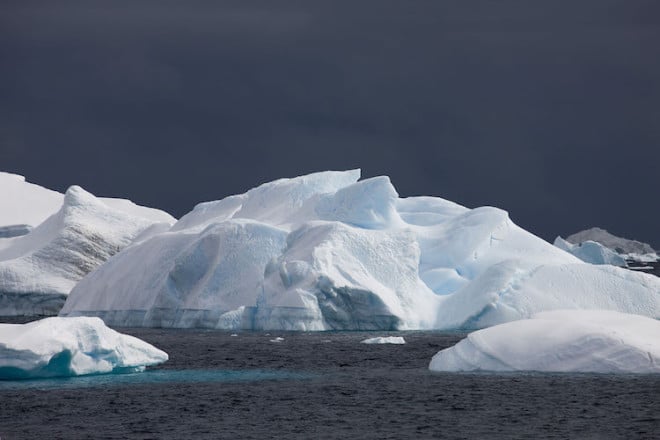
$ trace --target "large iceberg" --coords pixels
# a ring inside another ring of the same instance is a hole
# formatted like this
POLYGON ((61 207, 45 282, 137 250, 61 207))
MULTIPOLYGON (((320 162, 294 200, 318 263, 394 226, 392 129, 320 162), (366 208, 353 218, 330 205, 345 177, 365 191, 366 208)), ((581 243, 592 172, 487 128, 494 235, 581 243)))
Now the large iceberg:
POLYGON ((243 194, 199 205, 170 228, 128 247, 81 280, 68 297, 62 316, 99 316, 114 326, 204 327, 232 329, 326 330, 335 329, 371 330, 477 328, 528 317, 539 311, 561 308, 601 308, 660 317, 660 279, 614 267, 589 265, 515 225, 505 211, 491 207, 470 209, 436 197, 400 198, 387 176, 360 180, 360 170, 324 172, 266 183, 243 194))
POLYGON ((166 353, 139 339, 132 336, 121 334, 109 328, 99 318, 69 318, 51 317, 25 324, 0 324, 0 380, 71 376, 106 373, 119 373, 144 371, 145 367, 165 362, 169 358, 166 353))
POLYGON ((167 221, 169 215, 135 205, 130 202, 116 199, 98 199, 78 186, 72 186, 65 194, 58 210, 25 235, 0 239, 0 315, 57 315, 68 294, 78 281, 109 258, 136 240, 145 239, 151 234, 168 229, 174 221, 167 221), (167 220, 161 222, 154 219, 167 220))
POLYGON ((507 323, 474 332, 454 346, 438 352, 430 363, 430 370, 438 372, 471 371, 492 371, 497 372, 514 371, 568 372, 621 373, 660 373, 660 322, 646 317, 610 311, 584 310, 559 310, 536 314, 532 318, 507 323))

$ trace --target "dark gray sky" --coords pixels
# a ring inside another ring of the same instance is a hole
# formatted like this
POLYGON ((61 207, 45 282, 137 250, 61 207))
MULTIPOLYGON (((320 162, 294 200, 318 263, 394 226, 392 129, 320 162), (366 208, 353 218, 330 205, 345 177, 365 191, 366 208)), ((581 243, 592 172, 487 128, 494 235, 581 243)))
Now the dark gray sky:
POLYGON ((29 180, 60 191, 75 183, 98 195, 125 197, 181 216, 199 202, 239 193, 265 181, 328 169, 363 168, 363 176, 389 175, 401 195, 437 195, 469 206, 492 205, 508 210, 516 223, 549 240, 595 225, 660 247, 660 204, 657 196, 660 158, 660 1, 571 0, 295 1, 51 1, 3 0, 0 4, 0 169, 26 175, 29 180))

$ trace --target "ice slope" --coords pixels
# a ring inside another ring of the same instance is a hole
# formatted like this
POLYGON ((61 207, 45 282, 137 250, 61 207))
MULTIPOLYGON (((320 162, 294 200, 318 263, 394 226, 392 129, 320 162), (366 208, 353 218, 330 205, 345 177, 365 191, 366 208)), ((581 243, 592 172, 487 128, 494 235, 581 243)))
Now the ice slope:
POLYGON ((36 226, 58 210, 62 206, 63 195, 59 193, 31 183, 26 182, 23 176, 4 172, 0 172, 0 226, 23 225, 36 226))
POLYGON ((454 346, 437 353, 430 362, 430 370, 438 372, 457 371, 528 371, 561 372, 628 373, 660 373, 660 321, 641 316, 609 311, 585 310, 558 310, 536 314, 530 319, 510 322, 474 332, 454 346))
POLYGON ((73 186, 67 191, 60 209, 26 235, 0 240, 0 315, 57 314, 68 294, 75 284, 89 272, 128 245, 147 230, 164 224, 154 222, 143 217, 131 215, 122 210, 112 208, 79 187, 73 186))
MULTIPOLYGON (((25 177, 5 172, 0 172, 0 227, 11 226, 24 226, 35 227, 54 214, 60 209, 64 200, 64 195, 58 192, 25 181, 25 177)), ((98 198, 111 208, 122 211, 133 216, 142 217, 153 222, 159 222, 172 224, 177 220, 165 212, 160 210, 137 205, 129 200, 116 198, 98 198)), ((29 232, 23 228, 25 233, 29 232)))
POLYGON ((387 176, 360 180, 359 170, 340 172, 324 172, 267 183, 240 195, 198 205, 170 229, 133 245, 87 276, 72 291, 61 313, 68 316, 100 316, 114 326, 206 327, 240 329, 313 330, 346 329, 379 330, 430 328, 472 328, 528 317, 539 311, 558 308, 605 308, 660 317, 660 281, 651 276, 590 265, 544 241, 514 224, 505 211, 491 207, 470 209, 436 197, 400 198, 387 176))
POLYGON ((627 264, 625 258, 614 251, 595 241, 586 241, 575 244, 566 241, 559 236, 554 240, 554 245, 559 248, 568 252, 582 260, 588 263, 600 265, 607 264, 626 268, 627 264))
POLYGON ((52 317, 25 324, 0 324, 0 380, 71 376, 106 373, 118 373, 143 371, 145 367, 162 363, 168 360, 168 354, 133 336, 121 334, 109 328, 99 318, 68 318, 52 317))

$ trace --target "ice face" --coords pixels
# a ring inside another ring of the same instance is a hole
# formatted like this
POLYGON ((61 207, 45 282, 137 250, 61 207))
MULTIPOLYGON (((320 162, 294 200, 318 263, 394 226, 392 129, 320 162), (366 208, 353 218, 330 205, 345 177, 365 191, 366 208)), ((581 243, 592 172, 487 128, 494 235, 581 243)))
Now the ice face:
POLYGON ((38 314, 53 315, 58 313, 64 303, 66 296, 80 279, 125 247, 148 228, 154 225, 154 221, 141 216, 130 215, 123 210, 112 208, 80 187, 72 186, 65 195, 60 209, 25 235, 0 240, 0 315, 29 315, 38 314))
POLYGON ((510 322, 474 332, 454 346, 437 353, 430 362, 430 370, 438 372, 463 371, 531 371, 554 372, 635 373, 660 373, 660 322, 646 317, 610 311, 586 310, 559 310, 537 314, 530 319, 510 322))
POLYGON ((25 324, 0 324, 0 380, 71 376, 106 373, 136 372, 144 370, 145 366, 160 364, 168 359, 168 354, 137 338, 119 333, 109 328, 98 318, 68 318, 52 317, 25 324))
POLYGON ((101 316, 107 323, 123 326, 208 327, 213 328, 303 330, 355 329, 369 330, 477 328, 528 317, 539 311, 561 308, 603 308, 660 317, 660 280, 652 276, 587 264, 515 225, 504 210, 491 207, 470 209, 436 197, 400 198, 388 177, 359 180, 359 170, 341 172, 325 172, 267 183, 243 194, 201 204, 166 231, 155 231, 115 256, 87 276, 73 289, 61 313, 65 316, 101 316))

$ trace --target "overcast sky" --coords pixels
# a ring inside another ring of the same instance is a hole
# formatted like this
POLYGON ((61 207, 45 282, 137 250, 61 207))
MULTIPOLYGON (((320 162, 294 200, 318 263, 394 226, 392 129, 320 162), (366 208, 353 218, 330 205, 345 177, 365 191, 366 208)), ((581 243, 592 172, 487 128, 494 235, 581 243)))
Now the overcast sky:
POLYGON ((328 169, 362 168, 364 176, 389 175, 401 196, 437 195, 471 207, 490 205, 506 209, 516 223, 548 240, 595 225, 660 247, 659 165, 660 161, 660 1, 552 0, 314 1, 49 1, 3 0, 0 4, 0 169, 25 175, 29 181, 61 191, 76 183, 97 195, 125 197, 182 216, 197 203, 243 192, 261 182, 328 169))

